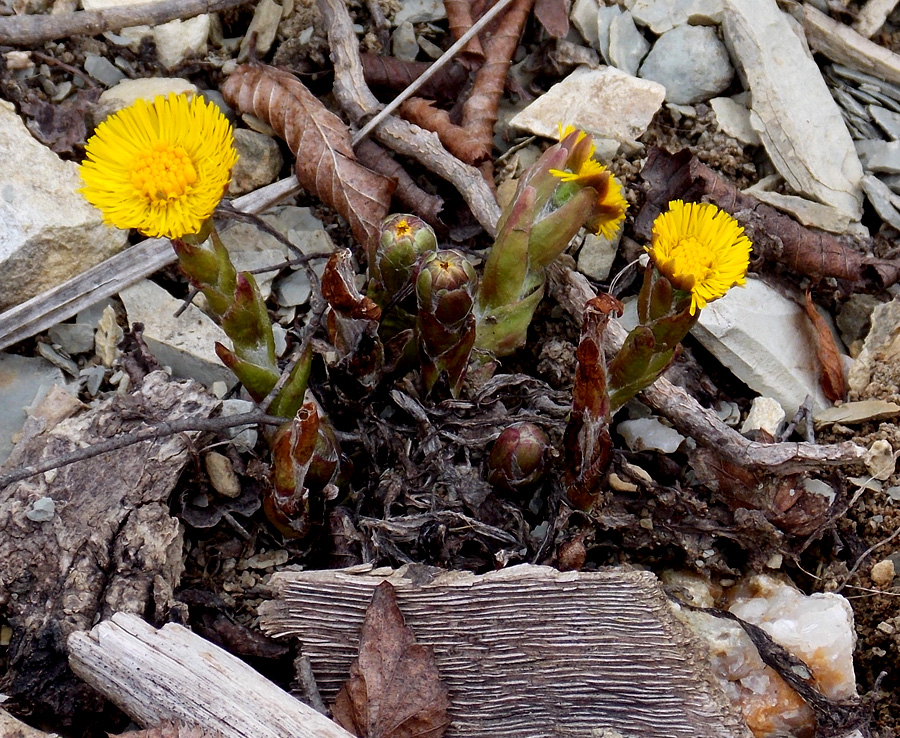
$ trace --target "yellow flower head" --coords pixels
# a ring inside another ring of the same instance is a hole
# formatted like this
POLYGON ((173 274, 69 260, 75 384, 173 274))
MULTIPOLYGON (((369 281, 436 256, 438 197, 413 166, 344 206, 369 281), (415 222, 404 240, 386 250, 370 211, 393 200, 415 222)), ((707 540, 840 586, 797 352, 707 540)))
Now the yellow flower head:
POLYGON ((692 293, 690 310, 691 315, 711 301, 723 296, 732 286, 744 284, 752 245, 735 219, 712 204, 688 203, 677 200, 670 203, 668 211, 657 217, 652 228, 651 246, 647 250, 658 271, 670 281, 675 288, 692 293))
POLYGON ((151 105, 141 100, 111 116, 99 125, 86 146, 87 157, 79 171, 85 185, 80 191, 91 204, 102 211, 105 223, 121 228, 135 228, 150 237, 178 238, 199 232, 225 194, 237 156, 230 125, 217 106, 200 98, 173 94, 168 97, 158 96, 151 105))
POLYGON ((551 169, 550 173, 557 177, 563 182, 574 182, 586 187, 593 187, 597 192, 597 199, 594 206, 595 214, 586 225, 592 230, 607 238, 613 238, 624 220, 628 204, 624 197, 622 185, 604 166, 595 160, 588 158, 574 171, 551 169))

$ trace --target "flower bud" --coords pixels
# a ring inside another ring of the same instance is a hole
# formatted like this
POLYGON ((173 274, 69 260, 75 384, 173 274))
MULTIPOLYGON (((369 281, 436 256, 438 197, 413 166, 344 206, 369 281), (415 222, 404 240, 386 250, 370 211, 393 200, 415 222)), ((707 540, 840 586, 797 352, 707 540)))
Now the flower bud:
POLYGON ((517 422, 502 432, 495 442, 488 459, 489 481, 495 486, 512 492, 525 491, 534 486, 542 480, 546 467, 547 455, 550 445, 547 435, 541 428, 531 422, 517 422))
POLYGON ((437 240, 434 232, 430 226, 418 217, 412 215, 394 214, 385 219, 381 228, 381 234, 376 253, 377 273, 384 288, 388 295, 392 296, 398 292, 407 284, 418 260, 424 253, 437 251, 437 240))

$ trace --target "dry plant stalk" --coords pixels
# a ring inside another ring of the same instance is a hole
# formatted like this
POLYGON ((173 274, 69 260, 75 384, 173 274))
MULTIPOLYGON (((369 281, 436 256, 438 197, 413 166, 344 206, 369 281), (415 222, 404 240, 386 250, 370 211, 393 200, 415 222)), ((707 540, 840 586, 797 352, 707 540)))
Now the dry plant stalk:
POLYGON ((287 143, 296 157, 295 167, 300 184, 338 212, 349 222, 356 240, 368 250, 377 241, 381 222, 388 213, 395 182, 365 167, 356 160, 347 126, 332 113, 294 76, 273 67, 242 65, 223 83, 221 90, 227 102, 241 112, 248 112, 268 122, 287 143))

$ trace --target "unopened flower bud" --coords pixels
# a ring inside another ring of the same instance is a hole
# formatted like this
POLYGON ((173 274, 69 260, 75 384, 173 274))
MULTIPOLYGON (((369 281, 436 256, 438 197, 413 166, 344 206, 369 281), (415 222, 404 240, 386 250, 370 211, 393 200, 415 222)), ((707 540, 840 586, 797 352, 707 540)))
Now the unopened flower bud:
POLYGON ((488 459, 489 481, 495 486, 512 492, 525 491, 539 482, 543 477, 546 467, 547 455, 550 445, 547 435, 539 426, 529 422, 519 422, 512 425, 502 432, 495 442, 488 459))
POLYGON ((385 291, 392 296, 402 289, 410 279, 417 261, 424 253, 437 251, 437 239, 431 227, 421 219, 413 215, 395 214, 385 219, 382 225, 380 239, 377 249, 377 271, 385 291))

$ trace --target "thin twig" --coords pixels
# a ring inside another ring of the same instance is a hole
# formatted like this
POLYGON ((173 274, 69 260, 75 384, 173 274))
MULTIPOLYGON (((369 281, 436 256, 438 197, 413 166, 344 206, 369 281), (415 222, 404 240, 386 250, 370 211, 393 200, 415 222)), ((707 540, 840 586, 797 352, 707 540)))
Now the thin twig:
POLYGON ((37 45, 47 41, 79 35, 93 36, 109 31, 117 31, 123 28, 142 25, 155 26, 171 20, 191 18, 203 14, 215 12, 247 4, 251 0, 166 0, 168 1, 95 10, 76 11, 64 14, 31 14, 0 17, 0 45, 25 46, 37 45))
POLYGON ((63 467, 141 442, 165 437, 188 431, 219 432, 228 428, 254 424, 279 425, 285 422, 284 418, 278 418, 259 411, 252 411, 243 414, 213 418, 188 417, 172 421, 155 423, 151 427, 112 438, 42 462, 38 464, 25 466, 6 474, 0 475, 0 490, 16 482, 47 471, 63 467))
POLYGON ((437 60, 430 66, 428 70, 415 80, 400 94, 373 117, 354 137, 352 141, 354 147, 364 139, 405 101, 416 93, 419 88, 436 74, 438 70, 451 61, 458 52, 514 0, 500 0, 437 60))

